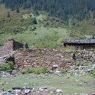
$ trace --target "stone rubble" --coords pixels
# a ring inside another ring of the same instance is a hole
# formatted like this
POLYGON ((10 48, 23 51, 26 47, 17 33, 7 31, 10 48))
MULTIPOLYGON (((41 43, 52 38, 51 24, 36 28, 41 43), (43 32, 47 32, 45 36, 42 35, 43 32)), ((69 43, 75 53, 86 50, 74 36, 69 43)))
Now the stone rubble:
POLYGON ((77 50, 74 54, 76 55, 74 55, 76 60, 84 60, 88 61, 95 62, 95 50, 77 50))
POLYGON ((14 56, 15 62, 18 66, 19 67, 23 67, 21 68, 26 67, 30 67, 28 66, 37 67, 46 67, 50 69, 55 68, 65 68, 63 67, 68 68, 74 63, 74 60, 72 59, 72 55, 65 52, 61 52, 55 49, 33 49, 31 50, 24 50, 26 51, 22 50, 20 52, 20 50, 15 53, 14 56))
POLYGON ((41 87, 37 89, 26 87, 27 88, 15 87, 13 88, 11 89, 13 90, 8 91, 4 91, 0 92, 0 95, 52 95, 50 94, 54 95, 58 95, 59 92, 59 94, 62 93, 64 92, 60 89, 53 89, 55 88, 51 89, 46 87, 41 87))
MULTIPOLYGON (((51 88, 44 87, 46 88, 42 87, 38 88, 38 89, 26 87, 27 88, 16 87, 11 90, 7 91, 0 91, 0 95, 65 95, 63 90, 59 89, 51 88)), ((95 95, 94 91, 93 93, 82 93, 78 94, 80 93, 74 93, 70 95, 95 95)), ((69 95, 68 93, 67 95, 69 95)))
MULTIPOLYGON (((91 50, 78 50, 74 52, 67 52, 63 51, 63 52, 56 49, 30 49, 32 50, 26 49, 27 50, 22 49, 14 51, 12 50, 13 46, 9 40, 9 42, 5 44, 4 48, 7 53, 0 50, 0 62, 1 64, 4 60, 4 58, 7 58, 7 60, 10 56, 14 58, 15 66, 16 68, 21 67, 19 68, 30 67, 46 67, 50 69, 51 70, 55 70, 55 72, 53 73, 60 75, 60 69, 69 69, 69 71, 68 72, 75 75, 84 75, 88 73, 90 71, 94 69, 95 69, 95 51, 91 50), (82 62, 86 61, 91 63, 91 67, 87 66, 75 66, 75 64, 77 61, 82 62), (9 50, 13 51, 9 53, 9 50)), ((0 91, 0 95, 51 95, 49 94, 55 95, 59 94, 63 95, 64 91, 60 89, 51 89, 47 87, 41 87, 35 90, 35 88, 31 88, 27 87, 22 88, 18 87, 19 88, 12 88, 12 90, 10 91, 0 91)), ((0 71, 0 77, 5 77, 13 75, 15 76, 17 72, 14 69, 11 75, 9 73, 2 71, 0 71)), ((75 93, 71 95, 95 95, 95 93, 83 93, 77 94, 79 93, 75 93)), ((43 75, 41 75, 39 76, 44 78, 43 75)), ((84 83, 79 83, 79 85, 81 85, 84 83)), ((2 84, 4 84, 3 82, 2 84)), ((64 85, 64 82, 63 83, 64 85)))

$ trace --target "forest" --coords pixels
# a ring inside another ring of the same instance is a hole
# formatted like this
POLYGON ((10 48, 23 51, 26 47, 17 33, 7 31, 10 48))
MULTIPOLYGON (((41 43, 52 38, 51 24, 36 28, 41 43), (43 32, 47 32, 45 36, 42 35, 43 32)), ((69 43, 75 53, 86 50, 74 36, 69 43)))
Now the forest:
POLYGON ((13 10, 17 10, 18 13, 20 9, 20 8, 24 8, 22 9, 28 8, 36 10, 39 10, 48 12, 50 16, 54 16, 62 19, 66 21, 70 19, 77 19, 81 21, 81 20, 86 19, 88 20, 90 18, 95 18, 95 0, 0 0, 0 3, 4 3, 5 5, 5 7, 10 8, 13 10))

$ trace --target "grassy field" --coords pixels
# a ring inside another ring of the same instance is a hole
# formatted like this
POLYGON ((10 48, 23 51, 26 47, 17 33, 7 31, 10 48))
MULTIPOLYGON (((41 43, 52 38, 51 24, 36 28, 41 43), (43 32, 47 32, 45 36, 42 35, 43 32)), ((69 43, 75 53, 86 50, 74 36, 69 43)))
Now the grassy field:
POLYGON ((22 87, 27 86, 37 88, 46 86, 48 87, 52 87, 58 89, 62 89, 65 94, 66 95, 71 95, 73 93, 90 93, 95 92, 95 78, 92 77, 88 75, 82 76, 77 76, 65 75, 60 76, 56 75, 36 75, 31 74, 27 75, 19 75, 16 77, 11 77, 1 78, 0 81, 6 83, 1 87, 4 88, 7 90, 10 89, 15 86, 16 88, 16 86, 19 87, 17 86, 22 87), (69 78, 67 77, 69 76, 69 78))

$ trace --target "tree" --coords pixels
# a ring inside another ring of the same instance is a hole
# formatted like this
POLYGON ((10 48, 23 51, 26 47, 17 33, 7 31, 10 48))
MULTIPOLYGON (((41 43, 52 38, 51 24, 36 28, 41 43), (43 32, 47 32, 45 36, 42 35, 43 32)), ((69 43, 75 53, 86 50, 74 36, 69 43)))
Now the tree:
POLYGON ((35 16, 32 20, 33 25, 34 24, 38 24, 36 17, 35 16))
POLYGON ((18 7, 16 10, 17 13, 20 13, 20 9, 18 7))
POLYGON ((3 0, 4 3, 6 7, 8 7, 12 9, 12 10, 16 9, 18 13, 19 11, 20 6, 21 7, 26 8, 33 8, 34 10, 37 9, 35 10, 47 11, 50 15, 58 17, 65 20, 66 21, 68 21, 69 18, 67 17, 69 16, 73 17, 79 20, 82 20, 86 18, 89 19, 88 17, 94 18, 93 17, 93 13, 95 13, 95 0, 59 0, 61 1, 57 0, 3 0), (19 8, 17 8, 18 6, 19 8), (88 16, 89 15, 91 16, 88 16))
POLYGON ((10 18, 10 12, 8 12, 7 15, 8 18, 10 18))

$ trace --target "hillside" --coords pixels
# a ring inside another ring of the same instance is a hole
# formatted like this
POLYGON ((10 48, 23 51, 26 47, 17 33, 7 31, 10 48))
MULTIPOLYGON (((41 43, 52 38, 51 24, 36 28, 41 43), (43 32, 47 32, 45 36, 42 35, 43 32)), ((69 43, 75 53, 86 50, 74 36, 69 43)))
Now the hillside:
POLYGON ((10 9, 3 7, 5 6, 1 4, 0 7, 0 45, 4 45, 2 44, 9 38, 13 38, 21 42, 26 42, 28 43, 30 47, 34 47, 45 48, 45 47, 54 48, 60 45, 63 40, 66 39, 71 39, 78 38, 76 39, 83 38, 93 38, 95 35, 94 30, 95 32, 95 26, 94 28, 95 22, 94 18, 89 18, 89 20, 85 20, 81 21, 74 19, 73 21, 72 19, 70 20, 68 25, 62 20, 58 18, 53 16, 49 16, 49 13, 48 13, 44 11, 38 11, 27 9, 23 9, 21 8, 19 13, 15 10, 13 11, 10 9))
POLYGON ((57 46, 62 41, 69 36, 68 30, 67 30, 65 25, 64 25, 63 21, 62 21, 59 19, 54 17, 48 16, 48 14, 44 12, 40 12, 39 10, 39 14, 35 14, 35 12, 31 10, 25 9, 26 10, 21 9, 20 13, 18 13, 15 11, 11 11, 10 9, 6 9, 3 5, 0 5, 1 14, 0 15, 0 44, 3 45, 3 43, 7 40, 5 39, 12 38, 13 38, 21 42, 26 42, 28 43, 30 47, 38 47, 42 48, 44 47, 48 47, 52 48, 57 46))

